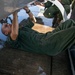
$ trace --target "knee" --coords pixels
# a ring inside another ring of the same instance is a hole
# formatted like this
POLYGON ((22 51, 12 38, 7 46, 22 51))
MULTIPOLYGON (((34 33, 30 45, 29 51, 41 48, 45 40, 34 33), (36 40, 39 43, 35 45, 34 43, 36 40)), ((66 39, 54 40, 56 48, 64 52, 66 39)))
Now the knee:
POLYGON ((73 26, 72 29, 75 30, 75 26, 73 26))
POLYGON ((69 29, 75 33, 75 26, 74 26, 69 29))
POLYGON ((73 22, 73 20, 71 19, 69 19, 65 22, 73 22))

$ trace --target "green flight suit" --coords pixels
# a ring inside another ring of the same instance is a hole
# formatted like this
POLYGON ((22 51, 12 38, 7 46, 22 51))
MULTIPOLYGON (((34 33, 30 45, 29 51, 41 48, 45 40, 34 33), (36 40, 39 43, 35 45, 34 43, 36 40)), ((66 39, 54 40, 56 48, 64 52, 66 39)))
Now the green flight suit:
MULTIPOLYGON (((45 7, 45 11, 44 11, 43 15, 48 18, 54 18, 52 23, 52 27, 56 28, 59 24, 61 21, 62 20, 63 20, 62 14, 61 13, 57 6, 52 4, 50 1, 46 1, 48 2, 44 3, 45 7)), ((67 14, 67 16, 70 12, 70 4, 71 4, 73 0, 61 0, 61 3, 65 9, 65 10, 67 14)), ((73 5, 74 5, 74 4, 73 3, 73 5)), ((72 7, 73 7, 73 6, 72 5, 72 7)))
POLYGON ((8 42, 11 47, 14 48, 22 50, 29 52, 38 53, 42 54, 46 54, 52 56, 56 55, 65 50, 69 47, 74 44, 75 34, 75 22, 74 21, 70 19, 71 20, 68 20, 60 25, 54 30, 52 32, 48 32, 44 34, 42 33, 40 33, 31 29, 31 28, 33 25, 34 24, 30 22, 29 24, 24 26, 25 27, 21 27, 19 30, 19 33, 17 38, 14 42, 9 36, 8 42))
MULTIPOLYGON (((44 16, 48 18, 52 18, 57 14, 61 14, 58 16, 61 20, 62 19, 62 15, 60 11, 56 6, 57 5, 51 5, 53 4, 49 1, 48 1, 44 4, 46 9, 45 8, 44 16)), ((66 13, 69 14, 70 10, 70 4, 71 4, 73 0, 61 0, 61 3, 65 9, 66 13)))

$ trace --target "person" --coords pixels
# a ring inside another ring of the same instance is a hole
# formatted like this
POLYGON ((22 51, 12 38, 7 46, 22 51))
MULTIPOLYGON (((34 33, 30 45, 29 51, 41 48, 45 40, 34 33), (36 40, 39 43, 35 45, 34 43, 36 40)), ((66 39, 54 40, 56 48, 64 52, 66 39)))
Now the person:
MULTIPOLYGON (((56 28, 61 22, 63 19, 62 15, 60 11, 57 6, 53 4, 49 1, 48 1, 44 3, 39 2, 41 1, 36 1, 35 0, 34 5, 39 5, 45 7, 45 9, 43 15, 48 18, 53 18, 53 20, 52 27, 56 28)), ((73 0, 58 0, 63 6, 67 14, 67 16, 70 12, 70 6, 73 0)))
POLYGON ((8 35, 8 38, 7 43, 13 48, 23 50, 29 52, 35 53, 44 54, 52 56, 56 55, 65 50, 69 47, 75 43, 74 41, 75 39, 75 23, 74 21, 70 19, 66 21, 60 25, 51 32, 44 33, 40 33, 32 29, 31 29, 34 25, 34 24, 36 21, 30 10, 29 11, 28 7, 24 7, 24 9, 28 14, 30 18, 32 21, 31 20, 30 24, 26 24, 26 26, 24 23, 23 27, 19 28, 17 14, 17 12, 14 12, 13 15, 13 21, 12 25, 7 24, 3 24, 2 27, 2 32, 6 35, 8 35))

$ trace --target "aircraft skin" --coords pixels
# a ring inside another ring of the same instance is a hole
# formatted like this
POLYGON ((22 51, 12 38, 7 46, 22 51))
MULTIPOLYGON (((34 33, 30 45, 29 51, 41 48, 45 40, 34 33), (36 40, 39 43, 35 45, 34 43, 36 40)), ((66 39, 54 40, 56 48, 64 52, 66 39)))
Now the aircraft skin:
POLYGON ((0 0, 0 19, 2 19, 6 17, 10 14, 16 10, 17 10, 24 7, 25 5, 26 4, 27 4, 32 1, 34 0, 0 0))

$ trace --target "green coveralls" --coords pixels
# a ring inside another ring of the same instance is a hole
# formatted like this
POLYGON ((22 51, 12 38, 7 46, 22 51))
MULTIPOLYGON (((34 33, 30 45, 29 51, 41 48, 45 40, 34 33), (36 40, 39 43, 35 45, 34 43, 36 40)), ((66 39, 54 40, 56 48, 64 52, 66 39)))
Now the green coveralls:
POLYGON ((52 56, 56 55, 61 52, 65 50, 69 47, 74 44, 75 34, 75 22, 74 21, 70 19, 71 20, 68 20, 60 25, 54 30, 52 32, 48 32, 44 34, 42 33, 40 33, 31 29, 31 28, 34 24, 31 22, 30 21, 27 25, 23 24, 26 26, 20 28, 19 31, 19 33, 17 39, 15 41, 11 40, 10 36, 8 40, 9 46, 10 44, 12 48, 14 48, 22 50, 29 52, 37 53, 46 54, 52 56))
MULTIPOLYGON (((57 5, 51 5, 53 4, 49 1, 48 1, 44 4, 46 9, 44 13, 44 16, 48 18, 52 18, 55 17, 56 14, 60 14, 57 16, 61 19, 62 19, 62 15, 60 11, 56 6, 57 5)), ((66 11, 67 14, 71 13, 70 12, 70 4, 71 4, 73 0, 61 0, 61 2, 66 11)))
MULTIPOLYGON (((57 6, 52 4, 50 1, 46 1, 48 2, 44 3, 45 7, 45 9, 44 13, 43 13, 45 17, 50 18, 54 18, 52 23, 52 27, 56 28, 59 24, 63 18, 61 13, 57 6)), ((61 0, 61 3, 65 9, 66 13, 69 14, 70 12, 70 4, 71 4, 73 0, 61 0)))

